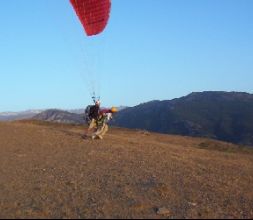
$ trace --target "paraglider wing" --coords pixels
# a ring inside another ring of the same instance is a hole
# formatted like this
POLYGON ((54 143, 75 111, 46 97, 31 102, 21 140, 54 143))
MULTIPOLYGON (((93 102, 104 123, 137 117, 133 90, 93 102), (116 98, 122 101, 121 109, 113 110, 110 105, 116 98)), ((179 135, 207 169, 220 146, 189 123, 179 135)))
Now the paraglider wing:
POLYGON ((72 5, 84 28, 87 35, 89 36, 96 35, 102 32, 105 28, 109 19, 110 12, 111 6, 111 0, 69 0, 72 5))

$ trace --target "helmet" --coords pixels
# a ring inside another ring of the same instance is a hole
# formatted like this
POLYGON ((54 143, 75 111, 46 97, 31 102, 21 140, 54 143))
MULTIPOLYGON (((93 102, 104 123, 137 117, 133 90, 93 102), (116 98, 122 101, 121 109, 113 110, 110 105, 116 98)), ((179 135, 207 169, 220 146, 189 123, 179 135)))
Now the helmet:
POLYGON ((112 107, 111 110, 112 114, 113 113, 119 112, 118 111, 116 107, 112 107))

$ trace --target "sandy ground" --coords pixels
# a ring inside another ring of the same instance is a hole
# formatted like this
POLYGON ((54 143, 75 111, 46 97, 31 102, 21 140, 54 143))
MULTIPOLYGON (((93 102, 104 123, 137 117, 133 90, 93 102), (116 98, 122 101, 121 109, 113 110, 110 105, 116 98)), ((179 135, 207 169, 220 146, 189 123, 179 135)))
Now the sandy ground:
POLYGON ((142 131, 112 128, 104 140, 85 140, 81 138, 82 127, 33 122, 16 122, 14 123, 0 123, 0 218, 159 218, 253 218, 253 154, 251 150, 239 150, 236 146, 221 142, 204 139, 155 134, 142 131), (165 208, 166 214, 157 214, 158 208, 165 208))

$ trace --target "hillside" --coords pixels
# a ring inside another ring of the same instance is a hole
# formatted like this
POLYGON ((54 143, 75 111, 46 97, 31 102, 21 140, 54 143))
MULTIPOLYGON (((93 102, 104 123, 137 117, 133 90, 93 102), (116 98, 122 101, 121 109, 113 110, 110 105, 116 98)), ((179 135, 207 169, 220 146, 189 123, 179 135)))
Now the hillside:
POLYGON ((28 119, 33 117, 38 114, 42 112, 44 110, 26 110, 28 111, 14 112, 0 112, 0 121, 12 121, 17 120, 28 119))
POLYGON ((84 124, 85 122, 83 118, 83 114, 69 113, 71 112, 55 109, 51 109, 44 111, 39 114, 36 115, 31 119, 38 120, 52 122, 64 123, 69 124, 84 124))
POLYGON ((244 145, 253 145, 253 95, 251 94, 235 92, 203 92, 201 93, 193 93, 187 96, 181 98, 165 101, 154 101, 146 103, 130 108, 124 110, 118 113, 112 125, 129 128, 135 128, 169 134, 176 134, 197 137, 207 137, 244 145))
POLYGON ((103 141, 85 140, 81 138, 83 127, 70 125, 54 124, 47 122, 24 121, 18 122, 0 123, 0 218, 156 218, 253 218, 253 194, 252 190, 253 174, 253 150, 240 148, 235 145, 207 139, 176 136, 151 133, 139 130, 111 129, 103 141))

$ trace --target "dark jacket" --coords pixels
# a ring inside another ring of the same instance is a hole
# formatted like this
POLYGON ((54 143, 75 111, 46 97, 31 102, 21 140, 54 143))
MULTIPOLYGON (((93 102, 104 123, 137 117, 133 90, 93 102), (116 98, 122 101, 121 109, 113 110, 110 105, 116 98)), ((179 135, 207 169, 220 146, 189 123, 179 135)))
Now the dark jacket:
POLYGON ((98 120, 99 116, 99 110, 100 110, 99 106, 95 105, 93 105, 92 107, 91 105, 89 116, 90 119, 93 119, 98 120))

